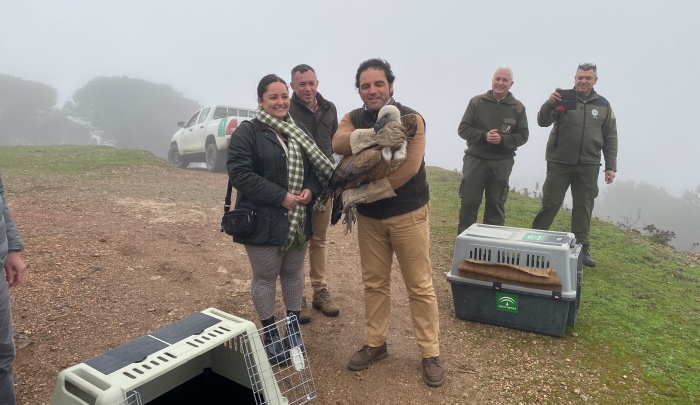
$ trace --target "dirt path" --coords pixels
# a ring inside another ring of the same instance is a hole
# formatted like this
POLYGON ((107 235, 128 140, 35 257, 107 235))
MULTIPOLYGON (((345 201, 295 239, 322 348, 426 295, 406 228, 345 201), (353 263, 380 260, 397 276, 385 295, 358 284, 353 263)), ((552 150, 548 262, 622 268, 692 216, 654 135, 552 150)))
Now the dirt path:
MULTIPOLYGON (((205 308, 214 307, 257 323, 249 296, 249 265, 243 249, 217 230, 225 186, 225 175, 198 170, 179 170, 167 167, 110 169, 109 179, 35 179, 5 177, 10 204, 28 249, 23 255, 31 273, 24 284, 11 292, 18 349, 15 371, 19 404, 49 404, 58 372, 205 308)), ((311 323, 302 327, 318 395, 315 404, 528 403, 577 403, 594 397, 599 390, 595 376, 578 372, 572 338, 557 339, 455 319, 450 287, 443 276, 450 263, 434 263, 434 280, 440 305, 441 357, 448 376, 441 388, 427 388, 420 378, 418 352, 409 316, 406 295, 398 270, 394 272, 393 298, 389 340, 390 357, 361 372, 350 372, 346 367, 349 356, 362 345, 364 335, 362 290, 355 234, 343 235, 341 226, 331 227, 329 238, 330 288, 342 311, 338 318, 327 318, 315 311, 311 323)))

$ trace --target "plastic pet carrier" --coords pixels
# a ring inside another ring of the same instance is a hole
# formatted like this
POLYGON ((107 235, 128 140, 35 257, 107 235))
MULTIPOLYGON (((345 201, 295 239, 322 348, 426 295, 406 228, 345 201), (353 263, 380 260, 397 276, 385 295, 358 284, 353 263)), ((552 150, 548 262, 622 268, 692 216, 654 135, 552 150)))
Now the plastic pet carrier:
POLYGON ((582 269, 579 254, 581 249, 572 233, 517 228, 478 224, 473 224, 456 238, 452 267, 446 278, 451 285, 456 318, 502 326, 559 337, 563 336, 567 326, 574 326, 580 301, 582 269))
MULTIPOLYGON (((298 346, 285 345, 289 361, 273 366, 269 363, 261 337, 265 328, 257 330, 254 323, 213 308, 209 308, 60 372, 56 382, 52 405, 121 405, 234 404, 303 404, 317 397, 307 353, 298 346)), ((297 323, 296 317, 292 316, 279 321, 275 324, 281 332, 285 330, 285 323, 297 323)), ((297 338, 288 342, 303 343, 301 339, 297 338)))

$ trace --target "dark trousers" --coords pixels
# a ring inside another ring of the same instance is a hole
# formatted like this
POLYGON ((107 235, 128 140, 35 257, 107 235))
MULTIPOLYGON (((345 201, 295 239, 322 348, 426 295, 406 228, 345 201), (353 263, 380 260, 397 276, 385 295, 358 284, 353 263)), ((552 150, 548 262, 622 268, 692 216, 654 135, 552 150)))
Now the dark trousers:
POLYGON ((594 201, 599 191, 597 182, 601 166, 592 164, 570 165, 552 162, 548 162, 546 179, 542 189, 543 193, 542 206, 532 223, 532 228, 546 230, 550 227, 563 203, 566 192, 570 185, 572 194, 573 206, 572 211, 571 230, 575 235, 578 243, 589 244, 589 233, 594 201))
POLYGON ((479 208, 485 194, 485 206, 483 224, 504 225, 505 219, 505 203, 508 197, 509 187, 508 181, 514 164, 514 158, 495 160, 483 159, 465 154, 463 161, 463 179, 460 185, 461 206, 459 216, 458 235, 476 222, 479 208))
POLYGON ((12 365, 15 358, 15 349, 13 341, 13 332, 10 301, 9 288, 6 278, 5 271, 0 266, 0 404, 4 405, 9 404, 15 405, 14 384, 12 370, 12 365))

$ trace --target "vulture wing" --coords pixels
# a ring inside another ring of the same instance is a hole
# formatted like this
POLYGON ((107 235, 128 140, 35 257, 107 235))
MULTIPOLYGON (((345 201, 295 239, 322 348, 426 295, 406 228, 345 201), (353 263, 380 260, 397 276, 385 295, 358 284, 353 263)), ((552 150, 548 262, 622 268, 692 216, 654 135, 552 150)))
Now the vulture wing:
MULTIPOLYGON (((329 181, 329 188, 335 194, 342 193, 344 190, 356 188, 363 184, 386 177, 403 163, 404 158, 388 160, 382 157, 382 146, 373 146, 353 155, 344 156, 336 168, 329 181)), ((406 141, 412 140, 416 133, 417 129, 417 114, 410 114, 405 116, 401 117, 401 121, 406 130, 406 141)), ((405 156, 405 143, 402 147, 405 156)))
POLYGON ((417 128, 417 114, 410 114, 401 117, 401 122, 405 129, 406 140, 410 142, 416 134, 417 128))
MULTIPOLYGON (((334 225, 339 221, 343 213, 344 207, 342 200, 342 192, 346 190, 358 188, 360 185, 368 183, 372 181, 381 179, 389 175, 394 168, 395 160, 388 160, 385 156, 387 148, 380 146, 375 146, 366 149, 354 155, 344 156, 337 166, 329 181, 329 189, 333 198, 333 204, 331 212, 331 224, 334 225)), ((346 223, 346 233, 351 229, 353 220, 348 219, 346 212, 346 218, 343 223, 346 223)))
POLYGON ((375 167, 381 164, 385 160, 382 156, 382 146, 375 146, 366 149, 354 155, 344 156, 335 169, 329 181, 329 189, 334 191, 335 194, 340 193, 345 190, 356 188, 362 184, 376 179, 368 179, 366 175, 374 171, 375 167))

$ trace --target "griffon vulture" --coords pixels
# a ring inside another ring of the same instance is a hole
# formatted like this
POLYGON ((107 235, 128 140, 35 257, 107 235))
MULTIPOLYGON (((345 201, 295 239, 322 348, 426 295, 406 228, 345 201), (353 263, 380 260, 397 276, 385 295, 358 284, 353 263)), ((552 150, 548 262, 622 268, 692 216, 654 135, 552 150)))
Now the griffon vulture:
POLYGON ((406 138, 402 144, 395 147, 371 146, 353 155, 344 156, 335 169, 329 181, 328 187, 330 194, 334 199, 333 210, 330 223, 334 224, 338 222, 343 208, 339 198, 345 190, 356 188, 363 184, 386 177, 400 166, 405 160, 407 143, 413 139, 417 129, 416 114, 410 114, 402 117, 397 107, 390 105, 385 105, 380 111, 374 127, 362 130, 377 132, 390 121, 400 121, 404 127, 406 138))

